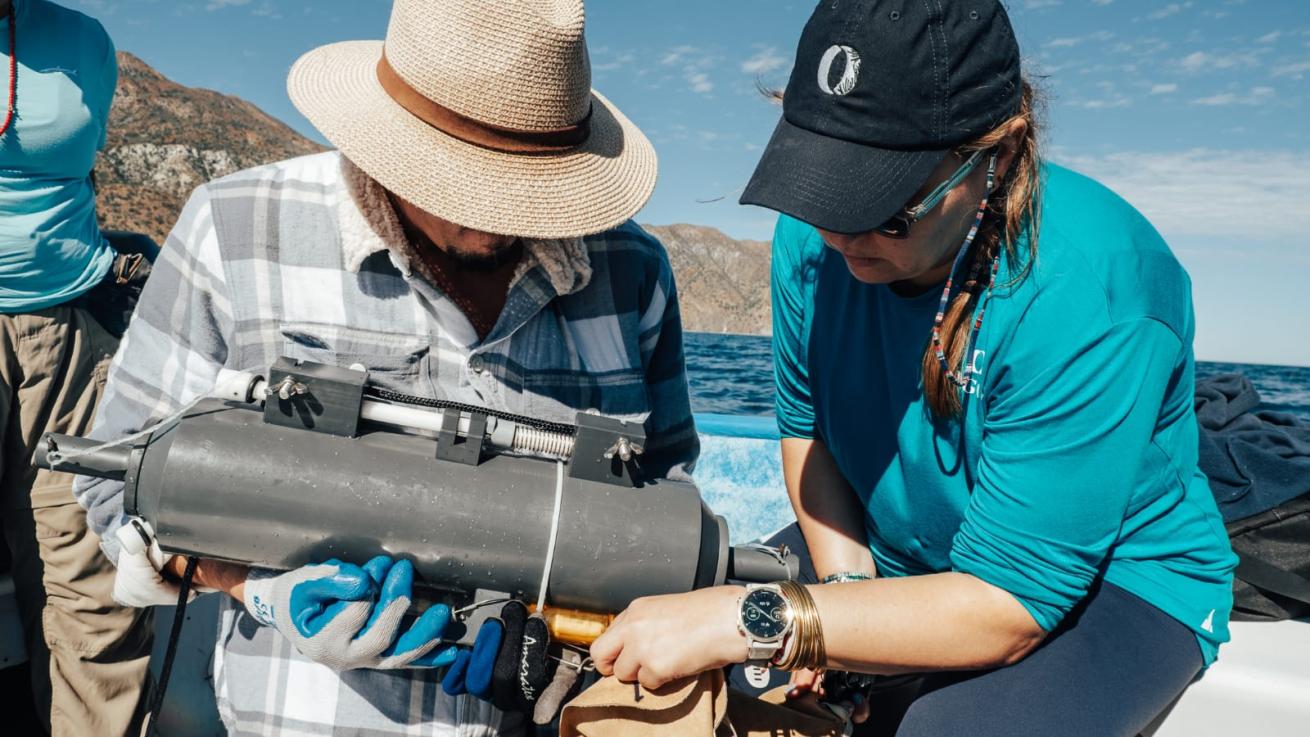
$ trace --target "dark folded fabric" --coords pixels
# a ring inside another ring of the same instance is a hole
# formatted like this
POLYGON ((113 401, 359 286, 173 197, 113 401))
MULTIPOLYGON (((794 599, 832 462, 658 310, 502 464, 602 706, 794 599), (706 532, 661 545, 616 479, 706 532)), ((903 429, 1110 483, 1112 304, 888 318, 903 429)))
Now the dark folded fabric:
POLYGON ((108 332, 116 338, 121 338, 126 331, 138 300, 152 269, 152 265, 160 250, 158 245, 150 238, 141 234, 105 230, 104 235, 117 254, 110 269, 100 283, 71 302, 72 306, 86 310, 108 332))
POLYGON ((1248 379, 1240 374, 1222 374, 1198 382, 1195 395, 1196 413, 1200 427, 1199 466, 1208 477, 1225 522, 1243 519, 1275 507, 1310 492, 1310 427, 1289 414, 1259 409, 1260 397, 1248 379))

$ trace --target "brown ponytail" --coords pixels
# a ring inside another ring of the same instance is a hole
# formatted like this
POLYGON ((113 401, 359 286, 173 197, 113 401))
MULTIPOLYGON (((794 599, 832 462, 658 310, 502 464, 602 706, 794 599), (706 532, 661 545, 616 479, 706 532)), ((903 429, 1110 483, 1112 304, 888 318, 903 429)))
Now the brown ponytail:
MULTIPOLYGON (((969 264, 962 265, 961 272, 978 274, 978 278, 965 283, 949 305, 941 329, 943 347, 949 365, 961 370, 976 305, 989 285, 991 263, 1004 247, 1011 264, 1020 264, 1016 246, 1025 234, 1028 239, 1028 247, 1018 279, 1027 271, 1037 253, 1039 210, 1039 174, 1041 162, 1039 143, 1039 100, 1031 84, 1023 80, 1021 108, 1016 115, 986 135, 960 148, 965 153, 993 148, 1003 143, 1010 124, 1017 119, 1024 119, 1028 126, 1017 144, 1017 150, 1008 171, 991 196, 983 225, 973 247, 974 253, 969 264)), ((930 344, 922 359, 924 396, 934 416, 941 418, 958 417, 962 410, 959 388, 948 379, 930 344)))

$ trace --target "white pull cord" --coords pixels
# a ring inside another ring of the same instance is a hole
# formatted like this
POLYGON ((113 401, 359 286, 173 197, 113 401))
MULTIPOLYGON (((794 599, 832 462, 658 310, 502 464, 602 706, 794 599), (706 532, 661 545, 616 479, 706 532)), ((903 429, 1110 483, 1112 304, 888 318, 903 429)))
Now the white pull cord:
POLYGON ((538 613, 542 612, 545 604, 550 576, 556 545, 562 505, 562 497, 564 486, 564 465, 563 461, 557 461, 557 474, 553 513, 551 523, 548 545, 536 609, 538 613))
POLYGON ((149 424, 128 436, 106 441, 80 450, 70 450, 66 453, 56 449, 45 455, 52 467, 64 463, 128 442, 141 439, 167 424, 176 422, 193 409, 198 404, 212 397, 223 399, 235 399, 239 402, 245 402, 253 396, 262 397, 261 387, 267 384, 259 374, 242 370, 220 369, 213 390, 198 395, 179 410, 156 423, 149 424))
POLYGON ((52 466, 67 462, 113 447, 146 437, 161 427, 179 420, 188 412, 201 402, 208 398, 228 399, 245 402, 252 396, 263 397, 262 387, 266 385, 262 376, 246 371, 238 371, 230 369, 220 369, 214 388, 197 396, 178 410, 159 421, 148 425, 137 432, 124 437, 111 440, 77 451, 61 452, 56 449, 47 454, 48 460, 52 466))
POLYGON ((200 395, 185 405, 180 409, 157 422, 148 425, 141 430, 126 436, 101 443, 80 450, 65 452, 55 449, 50 450, 46 455, 51 468, 100 451, 105 449, 122 445, 148 436, 161 427, 177 421, 198 404, 209 397, 205 395, 200 395))

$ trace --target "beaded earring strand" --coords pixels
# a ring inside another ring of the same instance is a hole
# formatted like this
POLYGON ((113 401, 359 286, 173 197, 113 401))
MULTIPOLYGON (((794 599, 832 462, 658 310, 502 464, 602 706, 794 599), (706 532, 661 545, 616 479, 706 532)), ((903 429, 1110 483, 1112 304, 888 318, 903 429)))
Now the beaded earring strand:
MULTIPOLYGON (((942 293, 932 330, 932 346, 935 356, 947 378, 960 389, 968 391, 973 380, 974 365, 972 355, 973 346, 982 323, 986 304, 982 307, 970 330, 964 360, 966 365, 963 373, 950 368, 941 339, 941 329, 948 306, 955 276, 964 258, 969 251, 982 225, 995 178, 996 156, 993 152, 987 171, 986 194, 980 204, 974 221, 956 257, 942 293)), ((967 283, 977 279, 981 264, 976 260, 971 269, 967 283)), ((995 258, 991 266, 991 279, 988 287, 989 291, 995 279, 1000 258, 995 258)))
POLYGON ((14 4, 17 0, 13 0, 10 4, 8 12, 9 30, 9 68, 10 73, 9 92, 9 97, 7 113, 4 123, 0 127, 0 136, 4 135, 9 128, 14 118, 16 110, 16 90, 18 74, 16 56, 16 16, 14 4))

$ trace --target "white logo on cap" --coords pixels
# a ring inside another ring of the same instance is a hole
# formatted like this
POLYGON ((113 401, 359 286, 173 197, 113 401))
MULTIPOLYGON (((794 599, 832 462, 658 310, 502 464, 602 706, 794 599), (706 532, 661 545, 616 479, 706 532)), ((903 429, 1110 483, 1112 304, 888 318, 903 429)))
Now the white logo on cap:
POLYGON ((820 61, 818 72, 818 82, 821 89, 828 94, 841 96, 850 92, 857 83, 860 66, 860 57, 857 51, 848 46, 840 45, 835 45, 826 50, 820 61), (841 78, 835 87, 831 86, 828 81, 834 63, 838 56, 845 56, 845 65, 841 78))

